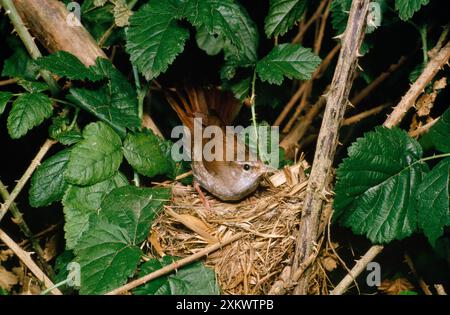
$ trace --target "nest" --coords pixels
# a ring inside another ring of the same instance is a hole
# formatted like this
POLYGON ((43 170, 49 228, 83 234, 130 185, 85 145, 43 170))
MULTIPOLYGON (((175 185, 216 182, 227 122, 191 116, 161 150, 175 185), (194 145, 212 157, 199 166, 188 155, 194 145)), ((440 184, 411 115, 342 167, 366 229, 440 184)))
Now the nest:
MULTIPOLYGON (((284 169, 266 180, 266 185, 260 189, 252 196, 238 203, 225 203, 208 196, 209 210, 192 187, 179 184, 165 183, 173 186, 174 197, 172 202, 156 220, 149 239, 151 254, 160 257, 166 255, 184 257, 195 253, 210 245, 242 232, 246 233, 242 238, 210 254, 205 260, 206 265, 211 267, 215 270, 221 291, 225 294, 268 294, 275 281, 279 280, 284 268, 292 264, 295 247, 295 232, 299 226, 301 207, 307 184, 307 178, 303 171, 307 166, 305 161, 294 166, 284 169)), ((324 282, 319 279, 318 283, 324 282)))

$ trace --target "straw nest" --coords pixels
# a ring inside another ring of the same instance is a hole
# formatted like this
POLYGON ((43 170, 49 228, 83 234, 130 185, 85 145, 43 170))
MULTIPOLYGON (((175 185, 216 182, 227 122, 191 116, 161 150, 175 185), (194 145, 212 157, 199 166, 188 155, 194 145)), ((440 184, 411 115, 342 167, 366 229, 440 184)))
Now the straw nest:
MULTIPOLYGON (((155 222, 149 240, 151 254, 157 257, 168 255, 185 257, 195 253, 210 245, 241 232, 246 233, 243 237, 232 243, 219 249, 206 257, 205 263, 215 270, 221 291, 225 294, 267 294, 273 285, 280 277, 284 268, 292 263, 295 247, 295 233, 300 222, 301 205, 307 184, 307 177, 304 172, 308 164, 304 161, 296 165, 286 168, 265 180, 265 185, 252 196, 238 203, 224 203, 208 195, 209 210, 204 204, 195 190, 189 186, 183 186, 178 183, 165 183, 173 187, 173 200, 155 222)), ((312 293, 323 293, 318 285, 311 287, 312 293)), ((324 279, 318 279, 317 283, 322 283, 324 279)))

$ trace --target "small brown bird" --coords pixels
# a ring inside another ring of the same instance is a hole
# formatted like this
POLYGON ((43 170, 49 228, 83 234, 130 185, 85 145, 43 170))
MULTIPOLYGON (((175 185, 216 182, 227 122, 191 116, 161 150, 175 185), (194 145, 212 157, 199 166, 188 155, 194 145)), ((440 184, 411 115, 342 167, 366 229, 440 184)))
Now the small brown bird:
POLYGON ((194 118, 201 118, 203 128, 209 126, 219 126, 224 134, 222 151, 219 159, 209 160, 204 158, 203 148, 209 139, 202 139, 201 148, 191 141, 191 156, 195 156, 195 151, 202 153, 201 158, 197 160, 192 159, 192 169, 195 182, 216 197, 224 201, 239 201, 256 190, 264 174, 273 170, 257 158, 235 134, 231 135, 226 133, 225 127, 231 124, 241 109, 242 103, 235 99, 230 92, 222 92, 217 89, 185 88, 183 92, 175 90, 176 96, 171 93, 166 94, 167 100, 182 122, 193 135, 194 131, 194 118), (233 159, 226 159, 226 149, 230 144, 234 149, 233 159), (244 158, 238 159, 238 152, 244 152, 244 158))

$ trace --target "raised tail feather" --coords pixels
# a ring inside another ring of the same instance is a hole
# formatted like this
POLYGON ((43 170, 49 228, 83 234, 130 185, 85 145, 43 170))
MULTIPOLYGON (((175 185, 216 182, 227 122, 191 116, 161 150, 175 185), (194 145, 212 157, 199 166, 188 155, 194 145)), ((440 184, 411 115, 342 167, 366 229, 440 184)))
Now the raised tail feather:
POLYGON ((223 92, 216 88, 201 88, 187 87, 181 91, 177 89, 166 93, 167 100, 182 122, 186 126, 192 130, 193 128, 193 119, 197 117, 202 118, 204 125, 213 125, 226 126, 231 124, 238 114, 242 106, 242 102, 236 99, 229 91, 223 92))

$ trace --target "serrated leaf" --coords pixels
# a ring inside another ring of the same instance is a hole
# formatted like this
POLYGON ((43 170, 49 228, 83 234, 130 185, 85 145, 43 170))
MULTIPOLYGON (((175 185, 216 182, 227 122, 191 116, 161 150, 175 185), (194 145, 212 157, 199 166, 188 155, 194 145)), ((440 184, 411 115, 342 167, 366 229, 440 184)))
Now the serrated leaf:
POLYGON ((122 161, 122 143, 120 137, 108 126, 101 122, 88 124, 83 131, 83 140, 76 144, 71 152, 69 161, 65 175, 66 180, 71 184, 82 185, 92 185, 112 177, 117 171, 122 161))
POLYGON ((307 0, 271 0, 268 14, 265 20, 265 32, 268 38, 285 34, 296 22, 300 20, 304 12, 308 2, 307 0))
POLYGON ((124 156, 133 168, 139 173, 146 176, 151 177, 161 174, 166 174, 170 172, 171 166, 167 158, 160 148, 160 139, 150 131, 146 132, 144 132, 133 134, 128 134, 123 146, 124 156))
POLYGON ((4 111, 5 109, 7 104, 9 101, 13 96, 14 95, 10 92, 6 92, 0 91, 0 116, 4 111))
POLYGON ((409 20, 416 12, 420 10, 421 7, 427 5, 429 2, 429 0, 395 0, 395 8, 398 12, 399 13, 399 17, 404 21, 409 20))
MULTIPOLYGON (((215 279, 215 274, 213 270, 204 266, 201 262, 196 262, 181 269, 167 276, 161 277, 145 284, 135 289, 133 293, 137 295, 218 295, 220 292, 215 279)), ((142 265, 139 275, 141 277, 160 269, 172 263, 177 259, 175 257, 165 256, 162 260, 152 259, 142 265)))
POLYGON ((379 126, 372 132, 366 133, 363 138, 359 138, 348 150, 348 156, 339 167, 337 171, 336 196, 334 202, 335 216, 341 224, 352 229, 355 234, 364 234, 374 243, 386 243, 396 239, 403 239, 417 230, 417 212, 414 195, 427 168, 425 163, 421 162, 422 149, 416 140, 409 137, 407 133, 399 129, 387 129, 379 126))
POLYGON ((231 79, 234 75, 236 67, 249 67, 254 65, 257 61, 258 33, 256 25, 250 18, 245 9, 237 2, 233 0, 189 0, 186 4, 184 14, 188 21, 194 25, 198 31, 205 30, 211 35, 217 35, 226 39, 224 46, 224 51, 227 70, 223 70, 222 74, 226 73, 226 78, 231 79))
POLYGON ((76 125, 70 129, 70 122, 68 117, 57 116, 52 119, 52 123, 49 128, 49 136, 64 145, 71 145, 77 143, 83 139, 82 135, 76 125))
POLYGON ((440 151, 446 153, 450 153, 450 107, 442 115, 436 124, 430 128, 429 135, 435 147, 440 151))
POLYGON ((443 235, 444 229, 445 226, 450 224, 449 194, 450 176, 450 158, 446 158, 434 167, 424 178, 417 191, 416 196, 418 204, 418 213, 419 227, 422 229, 432 245, 435 246, 437 239, 443 235))
POLYGON ((230 90, 234 93, 233 94, 238 100, 243 101, 248 97, 249 97, 250 93, 251 77, 247 77, 243 79, 236 82, 230 83, 232 82, 227 82, 222 86, 230 90))
POLYGON ((330 7, 331 17, 331 21, 333 28, 335 31, 337 35, 338 35, 342 34, 345 30, 351 5, 352 0, 333 0, 330 7))
POLYGON ((414 68, 410 73, 408 77, 410 83, 414 83, 417 79, 422 73, 424 69, 424 65, 425 64, 421 63, 414 67, 414 68))
POLYGON ((216 55, 224 48, 226 41, 225 37, 224 36, 216 35, 211 35, 205 28, 201 27, 197 30, 196 35, 196 41, 199 48, 205 51, 208 55, 212 56, 216 55))
POLYGON ((81 236, 89 227, 89 220, 92 215, 96 215, 100 209, 101 203, 106 195, 115 188, 128 185, 128 182, 124 176, 119 173, 112 178, 94 185, 84 187, 74 186, 70 186, 67 190, 62 201, 65 218, 65 225, 64 227, 66 243, 66 248, 73 249, 78 242, 81 236))
POLYGON ((121 136, 125 136, 126 131, 125 128, 132 129, 140 127, 140 120, 138 116, 138 110, 136 92, 126 78, 106 59, 98 58, 96 65, 93 70, 96 74, 108 78, 108 83, 96 90, 77 88, 70 89, 70 94, 67 98, 81 108, 91 113, 101 120, 107 123, 117 131, 121 136))
POLYGON ((37 93, 45 91, 47 91, 49 88, 47 84, 43 82, 33 81, 28 80, 24 79, 21 79, 17 81, 18 85, 19 85, 24 88, 27 92, 32 93, 37 93))
POLYGON ((295 79, 306 80, 310 79, 312 74, 320 63, 321 59, 317 56, 309 49, 296 44, 282 44, 277 46, 265 57, 258 62, 256 69, 261 80, 274 84, 280 85, 283 81, 284 77, 291 79, 295 79))
POLYGON ((185 42, 189 37, 189 31, 179 26, 176 21, 182 10, 183 1, 179 0, 151 0, 140 8, 130 19, 130 25, 126 32, 127 39, 126 50, 130 55, 131 61, 146 78, 147 80, 151 80, 167 70, 168 66, 174 61, 177 55, 183 51, 185 42))
POLYGON ((89 230, 85 232, 79 241, 75 249, 76 261, 80 264, 81 270, 81 281, 80 294, 103 294, 124 284, 129 277, 133 275, 139 262, 142 252, 132 241, 128 231, 99 217, 93 217, 89 230))
POLYGON ((35 171, 31 179, 31 185, 29 193, 29 202, 32 207, 41 207, 49 205, 54 202, 60 200, 63 196, 68 186, 68 185, 64 178, 64 173, 69 159, 70 149, 65 149, 45 160, 35 171))
POLYGON ((38 73, 38 68, 33 62, 23 45, 18 38, 13 37, 13 40, 9 40, 9 44, 10 48, 14 51, 13 55, 5 59, 3 69, 1 75, 7 77, 17 77, 21 78, 34 79, 38 73))
POLYGON ((34 61, 40 68, 45 69, 61 77, 66 77, 71 80, 84 80, 97 81, 103 78, 95 73, 92 68, 88 68, 75 56, 68 52, 64 51, 58 51, 50 55, 40 58, 34 61))
POLYGON ((101 205, 101 210, 100 215, 105 218, 110 222, 126 230, 131 238, 132 244, 138 244, 145 240, 148 234, 153 221, 161 210, 163 206, 170 198, 170 190, 165 188, 140 188, 133 186, 124 186, 113 190, 106 196, 101 205))
POLYGON ((49 97, 40 93, 29 93, 19 96, 14 102, 11 111, 10 111, 7 123, 8 131, 12 139, 17 139, 21 137, 34 127, 40 125, 44 120, 52 115, 53 110, 52 103, 49 97))

